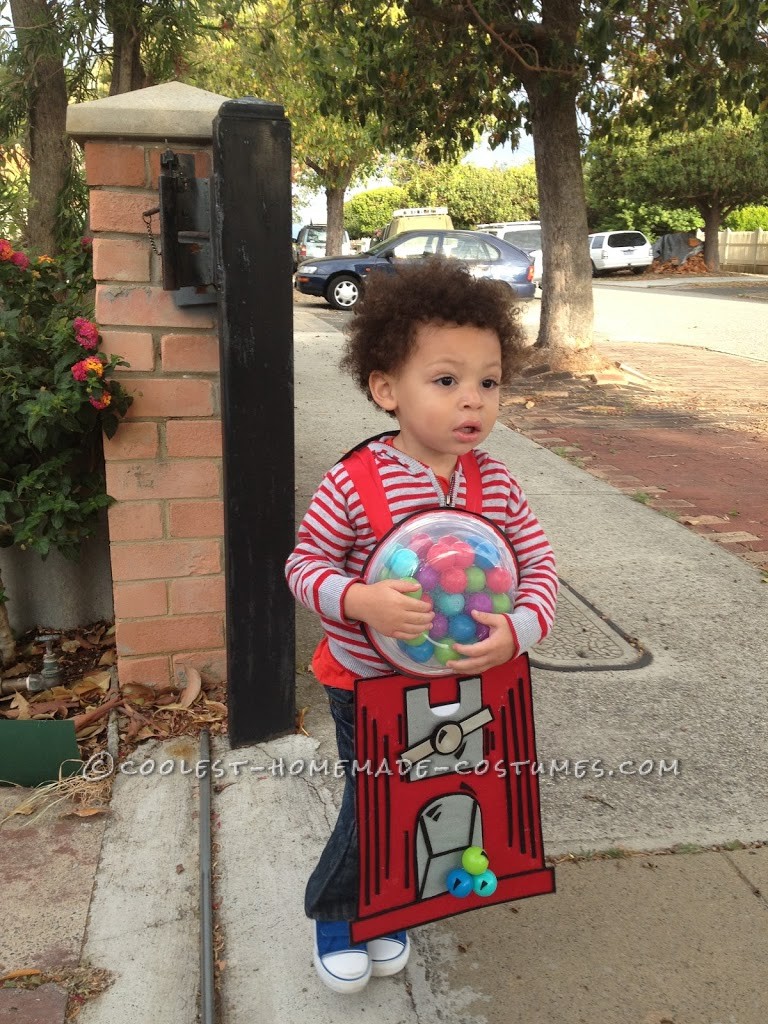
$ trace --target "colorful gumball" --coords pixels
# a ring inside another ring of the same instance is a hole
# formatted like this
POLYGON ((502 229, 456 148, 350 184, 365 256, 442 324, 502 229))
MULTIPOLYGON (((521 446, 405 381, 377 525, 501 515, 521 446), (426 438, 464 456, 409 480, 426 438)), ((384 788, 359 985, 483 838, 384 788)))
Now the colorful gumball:
POLYGON ((419 560, 423 560, 426 554, 433 545, 434 541, 427 533, 416 533, 410 540, 409 545, 410 549, 416 554, 419 560))
POLYGON ((461 613, 464 609, 464 597, 460 594, 449 594, 438 588, 433 593, 434 607, 440 612, 449 617, 461 613))
POLYGON ((487 853, 480 846, 468 846, 462 855, 461 863, 463 868, 472 875, 479 875, 487 870, 489 863, 489 859, 487 853))
POLYGON ((486 574, 486 583, 489 589, 495 593, 507 593, 513 585, 513 578, 511 573, 500 565, 489 570, 486 574))
POLYGON ((413 550, 406 548, 400 548, 390 559, 388 567, 394 578, 407 578, 412 577, 418 568, 419 564, 419 557, 413 550))
POLYGON ((440 586, 446 593, 453 594, 462 594, 466 588, 466 572, 456 566, 445 571, 440 574, 440 586))
POLYGON ((475 557, 475 551, 468 542, 458 540, 453 546, 454 559, 456 567, 463 569, 467 569, 473 565, 475 557))
POLYGON ((410 659, 412 659, 418 663, 424 663, 430 660, 433 656, 434 651, 432 642, 428 640, 416 646, 413 646, 404 641, 397 641, 401 651, 410 659))
POLYGON ((496 876, 492 870, 486 870, 480 874, 473 877, 473 889, 476 894, 481 897, 490 897, 496 891, 498 882, 496 876))
POLYGON ((486 582, 485 572, 477 566, 472 565, 465 569, 466 575, 466 588, 468 592, 473 593, 481 592, 485 588, 486 582))
POLYGON ((420 599, 422 595, 423 591, 422 587, 417 580, 412 577, 404 577, 403 582, 413 583, 418 586, 418 589, 406 592, 406 596, 411 597, 416 599, 420 599))
POLYGON ((448 618, 440 612, 436 612, 431 628, 429 631, 429 637, 434 640, 439 640, 448 635, 448 618))
POLYGON ((488 626, 481 623, 477 623, 476 630, 477 641, 479 642, 486 639, 490 636, 490 629, 488 626))
POLYGON ((499 564, 499 558, 498 551, 495 545, 487 539, 483 538, 470 538, 468 542, 474 548, 475 554, 475 565, 484 570, 491 570, 499 564))
POLYGON ((414 638, 402 641, 408 646, 413 647, 427 643, 429 639, 427 633, 423 633, 418 636, 414 638))
POLYGON ((470 616, 465 614, 459 614, 449 619, 449 629, 451 636, 459 643, 464 644, 473 643, 476 639, 476 624, 470 616))
POLYGON ((493 612, 493 602, 491 596, 485 593, 478 593, 472 594, 465 599, 465 604, 464 609, 465 613, 469 615, 472 611, 493 612))
POLYGON ((434 643, 433 658, 439 665, 444 666, 447 662, 459 660, 461 656, 454 650, 455 639, 449 635, 443 639, 434 643))
POLYGON ((469 873, 462 869, 454 869, 447 874, 446 883, 448 893, 458 898, 464 898, 473 892, 473 878, 469 873))
POLYGON ((426 564, 422 564, 416 572, 415 577, 422 586, 425 591, 432 591, 438 586, 439 580, 439 574, 437 570, 430 565, 426 564))
POLYGON ((511 600, 507 594, 491 594, 492 610, 495 613, 501 613, 501 614, 510 612, 512 608, 511 600))

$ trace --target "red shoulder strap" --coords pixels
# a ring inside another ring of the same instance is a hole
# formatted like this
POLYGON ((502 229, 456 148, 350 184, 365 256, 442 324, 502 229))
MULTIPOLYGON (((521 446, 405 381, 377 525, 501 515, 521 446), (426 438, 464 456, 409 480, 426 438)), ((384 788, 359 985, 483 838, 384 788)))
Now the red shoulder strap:
MULTIPOLYGON (((392 528, 393 522, 384 488, 373 454, 369 448, 365 446, 352 451, 343 459, 344 465, 354 485, 370 523, 375 537, 378 541, 392 528)), ((475 452, 470 452, 459 459, 465 480, 467 510, 482 515, 482 480, 475 452)))

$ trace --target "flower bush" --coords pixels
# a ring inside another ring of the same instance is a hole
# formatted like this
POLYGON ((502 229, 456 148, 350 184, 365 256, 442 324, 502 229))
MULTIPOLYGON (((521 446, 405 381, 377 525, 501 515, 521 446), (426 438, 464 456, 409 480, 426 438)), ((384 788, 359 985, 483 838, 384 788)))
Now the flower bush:
POLYGON ((90 239, 83 239, 74 249, 54 259, 44 255, 33 260, 0 238, 0 494, 0 545, 32 548, 44 556, 54 547, 68 557, 76 559, 81 541, 93 532, 98 511, 112 502, 106 493, 102 447, 102 431, 111 438, 132 400, 112 375, 115 367, 128 364, 118 357, 100 352, 98 327, 87 317, 93 288, 90 239))

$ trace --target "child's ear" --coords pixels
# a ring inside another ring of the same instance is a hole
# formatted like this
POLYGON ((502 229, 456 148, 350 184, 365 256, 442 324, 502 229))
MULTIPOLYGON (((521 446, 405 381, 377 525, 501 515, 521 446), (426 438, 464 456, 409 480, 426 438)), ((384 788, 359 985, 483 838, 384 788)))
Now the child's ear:
POLYGON ((368 382, 369 388, 374 401, 379 407, 386 411, 394 411, 397 403, 395 397, 392 378, 387 374, 382 371, 376 370, 370 374, 368 382))

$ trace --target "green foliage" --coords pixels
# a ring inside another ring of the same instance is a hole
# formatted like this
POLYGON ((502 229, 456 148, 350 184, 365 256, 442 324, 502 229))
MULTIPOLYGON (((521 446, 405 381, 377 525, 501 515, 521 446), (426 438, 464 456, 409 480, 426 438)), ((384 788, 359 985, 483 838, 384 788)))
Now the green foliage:
POLYGON ((0 437, 0 544, 32 548, 44 556, 54 547, 70 558, 76 558, 80 542, 92 532, 97 511, 108 505, 100 447, 102 430, 111 438, 132 400, 112 375, 115 368, 127 364, 119 357, 98 352, 98 333, 94 324, 82 315, 87 311, 93 282, 90 270, 90 240, 86 240, 56 260, 43 255, 33 261, 0 239, 0 437))
POLYGON ((654 137, 649 129, 639 128, 627 131, 609 141, 602 139, 590 143, 587 154, 588 189, 592 208, 609 211, 624 202, 637 209, 643 204, 660 205, 672 208, 695 208, 703 218, 715 207, 724 215, 735 208, 762 199, 768 189, 768 153, 761 124, 745 111, 740 111, 730 120, 688 132, 671 131, 654 137))
POLYGON ((694 208, 684 209, 667 207, 659 204, 647 203, 634 203, 622 197, 610 202, 604 202, 602 206, 594 205, 587 180, 588 212, 590 232, 609 230, 629 229, 642 231, 652 241, 665 234, 703 228, 704 223, 700 214, 694 208))
POLYGON ((735 231, 743 231, 768 230, 768 206, 758 205, 748 205, 730 213, 725 220, 725 227, 735 231))
POLYGON ((503 170, 484 168, 466 164, 443 164, 419 168, 407 184, 409 205, 416 206, 446 205, 456 228, 470 228, 477 224, 503 220, 520 220, 537 219, 539 210, 534 164, 503 170))
POLYGON ((345 226, 351 238, 371 237, 376 230, 385 226, 390 220, 395 209, 409 206, 407 190, 399 186, 387 186, 356 194, 345 204, 344 211, 345 226))

